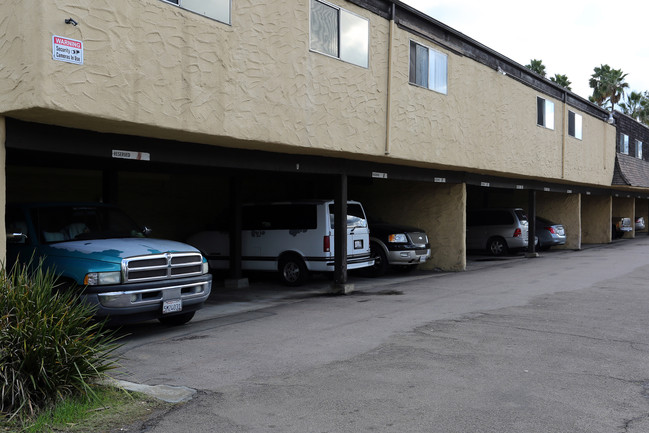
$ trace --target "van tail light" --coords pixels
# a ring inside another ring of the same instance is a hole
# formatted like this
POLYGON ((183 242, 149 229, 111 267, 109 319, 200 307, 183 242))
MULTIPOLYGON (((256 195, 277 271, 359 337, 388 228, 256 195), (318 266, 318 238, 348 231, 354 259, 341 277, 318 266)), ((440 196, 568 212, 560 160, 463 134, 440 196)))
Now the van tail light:
POLYGON ((330 252, 330 236, 324 236, 323 241, 323 251, 326 252, 330 252))
POLYGON ((516 228, 514 232, 513 237, 520 237, 522 234, 522 232, 520 228, 516 228))

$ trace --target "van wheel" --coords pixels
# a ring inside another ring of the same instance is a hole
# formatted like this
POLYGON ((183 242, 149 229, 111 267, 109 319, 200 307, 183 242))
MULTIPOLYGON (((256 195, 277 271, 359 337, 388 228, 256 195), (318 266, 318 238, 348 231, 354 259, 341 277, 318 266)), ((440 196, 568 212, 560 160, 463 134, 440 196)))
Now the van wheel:
POLYGON ((189 322, 194 316, 196 312, 192 311, 193 312, 189 312, 165 317, 160 317, 158 320, 163 324, 169 326, 179 326, 189 322))
POLYGON ((281 259, 279 265, 279 272, 283 282, 290 286, 298 286, 304 284, 308 278, 308 271, 302 259, 296 256, 289 256, 281 259))
POLYGON ((508 250, 507 244, 503 238, 495 237, 497 238, 492 238, 488 241, 487 245, 487 249, 490 254, 494 256, 501 256, 507 254, 508 250))

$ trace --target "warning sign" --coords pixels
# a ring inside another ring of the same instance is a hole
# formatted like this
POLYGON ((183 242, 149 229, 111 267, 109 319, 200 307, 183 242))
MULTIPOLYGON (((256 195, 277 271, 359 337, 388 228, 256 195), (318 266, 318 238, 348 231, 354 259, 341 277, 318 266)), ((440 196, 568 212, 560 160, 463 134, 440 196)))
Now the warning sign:
POLYGON ((83 62, 83 42, 55 35, 52 38, 52 55, 54 60, 72 63, 81 65, 83 62))

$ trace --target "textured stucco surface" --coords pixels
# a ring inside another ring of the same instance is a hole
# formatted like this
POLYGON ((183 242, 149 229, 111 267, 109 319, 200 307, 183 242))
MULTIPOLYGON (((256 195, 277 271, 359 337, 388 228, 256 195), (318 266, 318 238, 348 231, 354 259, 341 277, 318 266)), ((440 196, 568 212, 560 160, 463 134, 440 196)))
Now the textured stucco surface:
POLYGON ((226 146, 233 145, 266 148, 279 145, 299 147, 303 153, 312 150, 376 154, 382 150, 385 132, 386 80, 386 52, 384 46, 388 22, 346 3, 346 8, 371 18, 371 67, 366 69, 325 56, 309 52, 309 2, 277 1, 264 3, 242 0, 233 3, 232 27, 157 0, 129 1, 107 1, 58 0, 50 2, 3 0, 0 6, 15 12, 14 21, 5 18, 1 27, 3 39, 10 35, 14 42, 3 44, 0 55, 7 60, 1 69, 2 77, 11 77, 0 86, 3 111, 29 110, 36 106, 46 109, 14 114, 34 120, 95 129, 207 142, 226 146), (84 65, 75 65, 51 60, 51 35, 58 35, 81 40, 84 44, 84 65), (68 15, 80 23, 77 28, 63 23, 68 15), (43 25, 33 27, 33 19, 43 25))
POLYGON ((208 143, 224 146, 326 155, 537 178, 544 178, 610 186, 614 154, 614 128, 584 114, 584 140, 565 139, 563 115, 568 116, 561 102, 555 99, 555 131, 536 126, 536 97, 538 92, 471 60, 434 46, 449 55, 448 96, 408 84, 408 40, 418 38, 395 26, 391 88, 388 96, 389 22, 348 2, 333 2, 370 20, 370 67, 364 68, 309 51, 309 1, 266 1, 240 0, 233 2, 232 25, 223 24, 157 0, 57 0, 42 2, 35 0, 0 0, 0 8, 10 13, 0 18, 0 111, 28 120, 96 130, 208 143), (80 40, 84 42, 84 66, 51 60, 52 34, 80 40), (392 100, 391 141, 385 157, 388 97, 392 100), (80 23, 76 27, 63 23, 68 16, 80 23))
POLYGON ((538 192, 536 200, 537 207, 536 210, 537 216, 543 217, 552 221, 563 225, 566 233, 566 244, 562 246, 556 246, 551 248, 558 249, 581 249, 581 194, 564 194, 545 192, 538 192))
POLYGON ((581 196, 582 238, 582 244, 598 244, 611 242, 611 227, 612 197, 608 196, 594 196, 585 194, 581 196))
POLYGON ((420 265, 422 269, 439 269, 449 271, 460 271, 466 269, 465 223, 466 189, 464 184, 437 184, 399 181, 385 182, 378 181, 369 186, 356 186, 350 192, 350 197, 363 196, 363 205, 369 215, 387 222, 409 225, 425 229, 431 245, 431 259, 425 264, 420 265))
POLYGON ((571 110, 583 115, 584 140, 576 140, 567 136, 567 111, 564 104, 468 58, 459 56, 431 42, 400 30, 396 44, 392 91, 393 135, 400 138, 391 141, 391 152, 396 155, 406 155, 416 148, 422 160, 483 171, 498 171, 539 178, 564 180, 610 186, 613 171, 615 131, 613 127, 573 108, 571 110), (410 39, 448 55, 448 95, 408 84, 408 69, 397 65, 407 65, 409 56, 408 47, 410 39), (551 130, 537 125, 536 101, 537 95, 555 103, 555 129, 551 130), (565 111, 566 121, 561 121, 565 111))

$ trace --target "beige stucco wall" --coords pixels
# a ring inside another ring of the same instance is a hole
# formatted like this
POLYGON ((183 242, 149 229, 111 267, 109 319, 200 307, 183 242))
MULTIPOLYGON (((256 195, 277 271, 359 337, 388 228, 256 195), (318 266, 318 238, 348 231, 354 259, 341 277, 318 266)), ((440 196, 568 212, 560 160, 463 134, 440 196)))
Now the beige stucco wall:
POLYGON ((537 216, 542 217, 563 225, 567 236, 565 245, 552 247, 554 249, 581 249, 582 224, 581 217, 581 196, 578 194, 566 194, 547 192, 538 192, 536 200, 536 212, 537 216))
POLYGON ((366 69, 325 56, 309 52, 309 2, 282 1, 262 2, 240 0, 233 3, 232 25, 223 24, 157 0, 130 1, 122 0, 59 0, 48 2, 33 0, 1 0, 0 8, 14 12, 12 19, 4 19, 2 37, 12 39, 13 44, 0 44, 1 76, 10 80, 0 80, 0 108, 27 119, 93 129, 189 140, 231 146, 277 149, 278 144, 290 146, 296 151, 308 153, 313 149, 371 154, 381 153, 384 141, 386 68, 387 56, 385 45, 388 22, 343 1, 346 8, 369 18, 371 22, 371 67, 366 69), (52 34, 84 41, 84 65, 75 65, 52 60, 51 47, 52 34), (64 23, 66 17, 72 17, 80 24, 75 27, 64 23))
POLYGON ((614 155, 615 128, 584 114, 584 141, 564 140, 563 104, 555 99, 555 131, 536 126, 536 96, 545 96, 511 78, 394 27, 392 81, 388 92, 389 21, 343 0, 333 2, 370 20, 370 68, 360 67, 309 51, 309 1, 266 1, 240 0, 233 2, 232 25, 223 24, 156 0, 50 0, 0 0, 0 9, 11 12, 1 19, 0 36, 11 43, 0 44, 0 111, 24 119, 81 128, 276 151, 340 156, 352 158, 602 185, 611 185, 614 155), (413 38, 448 54, 448 96, 408 84, 409 39, 413 38), (84 42, 84 65, 76 65, 52 60, 52 35, 78 39, 84 42), (388 97, 391 101, 390 144, 386 151, 388 97), (77 27, 63 23, 68 16, 79 22, 77 27))
POLYGON ((393 138, 390 148, 392 155, 410 158, 417 152, 418 159, 452 166, 472 168, 478 171, 494 171, 524 176, 606 185, 610 185, 613 173, 615 128, 571 107, 572 111, 583 115, 584 140, 576 140, 567 136, 567 111, 561 101, 547 96, 469 58, 456 55, 443 47, 399 30, 396 44, 392 89, 392 124, 393 138), (399 66, 408 64, 410 39, 448 55, 448 95, 442 94, 408 84, 408 68, 399 66), (537 95, 554 103, 554 131, 537 125, 537 95))
POLYGON ((409 225, 425 229, 431 245, 431 259, 425 264, 420 265, 422 269, 439 269, 449 271, 460 271, 466 269, 465 221, 466 189, 464 184, 441 184, 395 181, 378 181, 370 185, 350 186, 350 198, 362 198, 363 205, 369 215, 387 222, 409 225))
POLYGON ((609 196, 595 196, 582 194, 581 198, 582 234, 582 244, 599 244, 611 242, 611 224, 612 198, 609 196))

